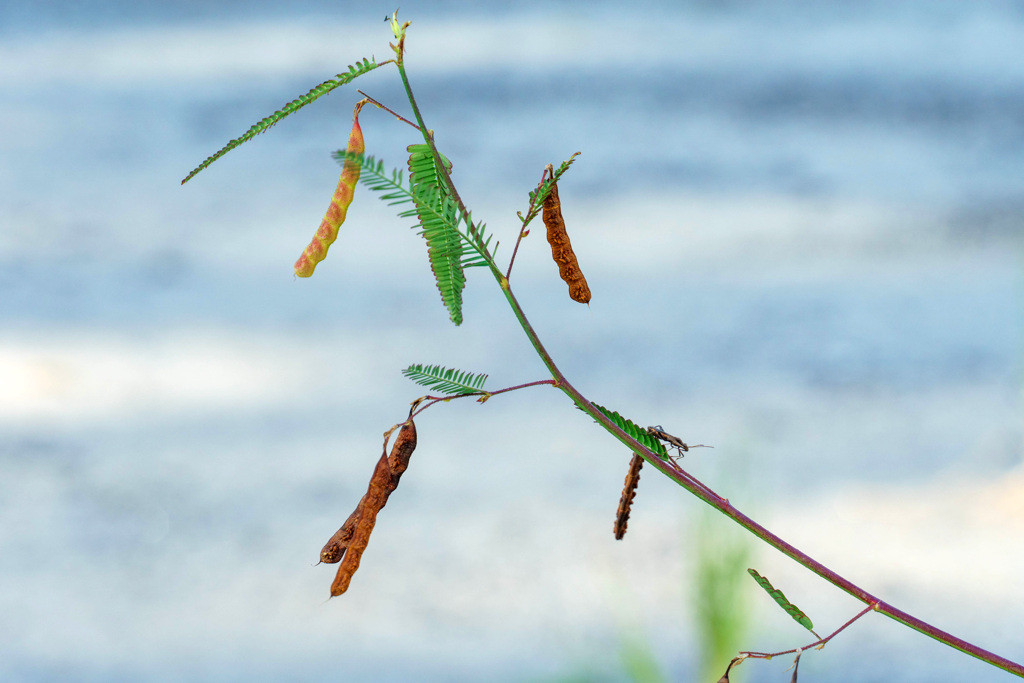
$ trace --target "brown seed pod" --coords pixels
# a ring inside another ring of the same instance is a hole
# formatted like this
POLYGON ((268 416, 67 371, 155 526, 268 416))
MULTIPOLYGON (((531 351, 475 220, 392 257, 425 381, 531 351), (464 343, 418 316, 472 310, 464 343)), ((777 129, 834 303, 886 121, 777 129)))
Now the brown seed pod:
POLYGON ((396 488, 402 475, 408 466, 411 456, 417 445, 417 434, 415 425, 411 417, 401 428, 393 446, 388 460, 393 479, 392 486, 392 491, 396 488))
POLYGON ((615 539, 620 541, 626 533, 632 502, 636 494, 640 473, 644 460, 638 454, 633 454, 625 480, 624 487, 620 499, 613 528, 615 539))
POLYGON ((569 288, 570 297, 575 301, 582 303, 589 303, 591 295, 587 282, 579 267, 577 259, 572 248, 561 212, 557 186, 555 182, 543 204, 543 221, 547 229, 547 239, 551 247, 553 258, 559 268, 560 277, 566 282, 569 288))
POLYGON ((351 514, 344 524, 331 538, 325 545, 322 550, 320 556, 320 562, 330 564, 339 562, 345 553, 354 533, 357 521, 358 521, 363 503, 361 499, 359 506, 351 514))
MULTIPOLYGON (((417 436, 415 425, 411 418, 401 427, 388 459, 388 464, 391 475, 391 481, 386 491, 380 508, 384 507, 390 495, 397 487, 402 474, 407 469, 411 455, 416 448, 417 436)), ((351 542, 368 494, 366 494, 344 524, 323 547, 320 556, 320 562, 331 564, 339 562, 345 554, 351 542)))
POLYGON ((340 595, 348 589, 352 576, 358 568, 376 521, 377 514, 384 505, 390 492, 393 479, 386 454, 382 453, 369 484, 368 490, 357 509, 358 515, 353 534, 331 587, 331 597, 340 595))

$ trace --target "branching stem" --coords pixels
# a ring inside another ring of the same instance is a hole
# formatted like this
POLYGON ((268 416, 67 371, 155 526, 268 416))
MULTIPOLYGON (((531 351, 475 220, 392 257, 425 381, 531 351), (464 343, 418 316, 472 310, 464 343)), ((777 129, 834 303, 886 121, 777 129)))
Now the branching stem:
MULTIPOLYGON (((521 327, 552 378, 492 391, 480 391, 466 394, 423 397, 424 405, 414 404, 410 412, 410 418, 438 402, 471 396, 486 400, 495 395, 533 386, 550 385, 562 391, 578 407, 620 442, 670 479, 774 548, 868 606, 834 633, 806 647, 821 646, 873 609, 927 636, 1015 675, 1024 677, 1024 666, 983 649, 935 627, 886 603, 823 565, 742 513, 725 498, 715 492, 669 459, 664 459, 636 440, 599 410, 566 379, 544 347, 513 293, 508 280, 519 246, 528 225, 537 212, 536 194, 520 227, 518 238, 506 274, 501 272, 457 190, 435 144, 432 131, 426 127, 409 82, 404 65, 404 42, 408 21, 399 27, 396 12, 391 24, 398 44, 392 44, 396 59, 373 64, 365 60, 347 74, 339 74, 337 80, 325 82, 253 126, 245 133, 205 160, 184 179, 183 184, 224 154, 272 126, 286 116, 357 76, 390 63, 396 64, 416 121, 408 120, 361 92, 367 101, 387 111, 420 131, 434 158, 434 165, 443 180, 445 189, 457 206, 465 222, 468 235, 458 233, 486 262, 521 327)), ((742 653, 733 663, 748 657, 769 657, 806 650, 806 648, 777 653, 742 653)), ((542 186, 550 167, 542 178, 542 186)))
POLYGON ((406 118, 395 112, 361 90, 356 91, 363 96, 366 101, 381 109, 385 110, 399 120, 404 122, 416 129, 420 130, 419 126, 406 118))
POLYGON ((538 185, 538 191, 531 197, 531 201, 527 211, 527 217, 522 219, 522 223, 505 276, 508 280, 510 277, 511 271, 521 242, 528 231, 527 228, 534 215, 535 204, 536 200, 539 195, 539 189, 543 184, 547 176, 550 165, 544 169, 540 183, 538 185))
MULTIPOLYGON (((446 167, 442 160, 433 138, 433 131, 426 127, 408 79, 404 64, 404 35, 398 48, 396 63, 404 87, 420 131, 434 158, 435 166, 445 182, 447 189, 463 216, 470 216, 469 212, 457 190, 446 167)), ((497 272, 497 268, 492 255, 481 247, 483 243, 478 230, 472 222, 467 220, 467 229, 473 242, 481 246, 477 250, 484 257, 492 271, 497 272)))
POLYGON ((877 608, 876 603, 872 603, 829 635, 800 648, 795 648, 783 651, 771 653, 767 653, 748 651, 741 651, 739 655, 752 658, 768 659, 787 654, 803 652, 814 647, 820 649, 833 638, 869 612, 877 608))
MULTIPOLYGON (((486 260, 508 303, 530 342, 553 378, 552 384, 563 392, 583 411, 589 415, 614 437, 669 478, 771 546, 832 584, 881 613, 917 631, 1008 672, 1024 677, 1024 666, 983 649, 929 624, 888 604, 846 579, 776 535, 741 512, 729 502, 677 465, 661 458, 633 438, 592 405, 564 376, 546 350, 511 290, 507 276, 501 273, 491 255, 487 252, 486 260)), ((419 128, 435 159, 435 165, 463 215, 469 215, 435 145, 432 132, 426 127, 409 83, 404 64, 404 31, 396 49, 396 64, 419 128)), ((468 226, 471 237, 480 240, 475 226, 470 222, 468 226)))
POLYGON ((1024 677, 1024 666, 979 647, 940 629, 881 600, 830 569, 745 515, 724 498, 676 465, 661 458, 634 439, 593 406, 565 377, 557 367, 527 319, 506 280, 502 290, 522 328, 541 359, 554 378, 554 385, 568 396, 576 405, 604 427, 609 433, 669 478, 768 544, 827 581, 879 612, 929 637, 1020 677, 1024 677))
POLYGON ((420 407, 416 408, 414 412, 410 414, 410 418, 414 417, 433 405, 442 402, 446 402, 460 398, 477 397, 480 402, 486 401, 493 396, 534 386, 545 385, 552 385, 555 380, 540 380, 492 391, 483 390, 469 393, 440 396, 428 395, 418 400, 426 402, 420 407))

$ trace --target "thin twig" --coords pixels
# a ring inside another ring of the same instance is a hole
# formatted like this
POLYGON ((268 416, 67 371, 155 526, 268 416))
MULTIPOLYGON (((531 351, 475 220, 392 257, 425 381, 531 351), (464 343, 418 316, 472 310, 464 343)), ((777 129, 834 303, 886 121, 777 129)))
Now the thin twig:
POLYGON ((786 654, 802 652, 815 647, 820 649, 839 633, 850 626, 859 619, 877 607, 877 603, 872 603, 829 635, 805 646, 800 647, 778 652, 770 653, 747 651, 742 651, 738 654, 753 658, 769 659, 786 654))
POLYGON ((417 130, 420 130, 419 126, 415 123, 407 119, 365 93, 361 90, 357 90, 358 93, 364 96, 365 100, 381 109, 386 111, 401 121, 403 121, 417 130))
POLYGON ((549 171, 553 171, 553 166, 549 163, 543 171, 541 180, 532 198, 526 214, 527 218, 523 219, 522 223, 505 276, 506 280, 510 278, 510 274, 517 254, 520 243, 527 232, 527 226, 532 219, 531 215, 535 207, 536 197, 539 196, 539 190, 545 181, 549 171))
POLYGON ((426 402, 415 410, 415 412, 410 414, 410 418, 417 415, 433 405, 442 402, 446 402, 461 398, 478 397, 478 401, 486 401, 492 396, 517 390, 534 386, 545 385, 553 385, 555 380, 540 380, 532 382, 526 383, 492 391, 483 390, 474 392, 459 394, 454 394, 439 396, 428 395, 419 400, 426 402))

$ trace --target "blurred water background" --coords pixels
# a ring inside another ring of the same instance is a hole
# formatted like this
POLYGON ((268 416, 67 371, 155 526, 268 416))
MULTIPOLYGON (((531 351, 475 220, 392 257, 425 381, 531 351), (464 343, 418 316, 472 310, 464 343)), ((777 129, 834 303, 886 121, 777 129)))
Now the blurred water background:
MULTIPOLYGON (((325 603, 334 567, 313 567, 320 547, 357 503, 377 457, 381 435, 421 392, 398 372, 416 361, 489 373, 492 389, 543 378, 543 370, 485 272, 471 271, 461 329, 448 324, 417 236, 361 187, 339 241, 311 281, 295 280, 290 266, 317 227, 339 173, 330 153, 346 142, 355 88, 337 90, 179 186, 189 169, 263 116, 364 56, 388 57, 387 5, 374 2, 0 2, 0 679, 7 681, 353 680, 400 681, 628 680, 624 643, 643 642, 667 680, 692 680, 702 652, 692 607, 700 503, 646 469, 626 540, 614 542, 610 526, 629 456, 558 393, 544 388, 433 408, 419 420, 420 446, 381 519, 349 594, 325 603)), ((1024 479, 1021 472, 1021 242, 1024 202, 1024 2, 779 2, 403 3, 411 82, 470 208, 495 232, 508 259, 517 219, 544 165, 583 152, 560 188, 565 218, 594 296, 589 310, 568 300, 540 231, 526 240, 511 281, 559 366, 589 398, 715 450, 692 451, 684 465, 797 546, 893 604, 1016 661, 1024 660, 1024 479)), ((1003 681, 1009 676, 875 615, 802 661, 801 677, 822 681, 1003 681)), ((751 542, 754 564, 828 632, 861 607, 788 560, 751 542)), ((801 628, 752 591, 745 648, 771 650, 807 643, 801 628)), ((414 131, 369 108, 362 115, 368 151, 399 167, 414 131)), ((405 113, 396 72, 382 68, 356 85, 405 113)), ((744 664, 748 681, 786 680, 789 660, 744 664)))

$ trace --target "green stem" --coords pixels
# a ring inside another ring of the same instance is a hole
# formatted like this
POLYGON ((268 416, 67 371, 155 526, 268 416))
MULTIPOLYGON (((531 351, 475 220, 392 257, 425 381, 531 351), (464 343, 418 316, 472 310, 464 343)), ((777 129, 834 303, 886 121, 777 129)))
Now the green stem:
MULTIPOLYGON (((1020 677, 1024 677, 1024 666, 962 640, 888 604, 834 572, 745 515, 733 506, 728 499, 719 495, 687 472, 659 457, 616 425, 601 412, 568 381, 551 358, 511 290, 507 277, 501 273, 490 254, 484 253, 488 264, 515 316, 538 355, 554 379, 554 385, 569 397, 577 407, 589 415, 614 437, 669 478, 768 544, 827 581, 883 614, 917 631, 970 655, 1020 677)), ((399 43, 396 64, 415 117, 425 141, 434 155, 435 162, 453 198, 464 215, 469 215, 440 157, 431 133, 424 123, 407 77, 404 65, 404 38, 399 43)), ((469 223, 471 237, 477 238, 476 227, 469 223)))
POLYGON ((399 71, 406 94, 422 135, 434 158, 436 168, 442 177, 451 196, 455 201, 462 215, 467 217, 467 227, 470 236, 469 245, 485 259, 492 273, 501 284, 504 279, 497 267, 493 257, 485 248, 477 228, 468 218, 470 214, 459 193, 442 159, 434 141, 432 131, 426 127, 408 79, 404 64, 404 38, 400 43, 396 64, 399 71))
POLYGON ((668 477, 697 497, 724 514, 762 540, 827 581, 883 614, 915 630, 963 652, 1023 678, 1024 666, 983 649, 929 624, 885 602, 841 576, 762 526, 735 508, 727 498, 722 497, 691 475, 665 461, 630 436, 591 404, 562 374, 544 347, 506 282, 503 292, 526 335, 555 380, 555 386, 565 393, 577 406, 605 428, 609 433, 668 477))

